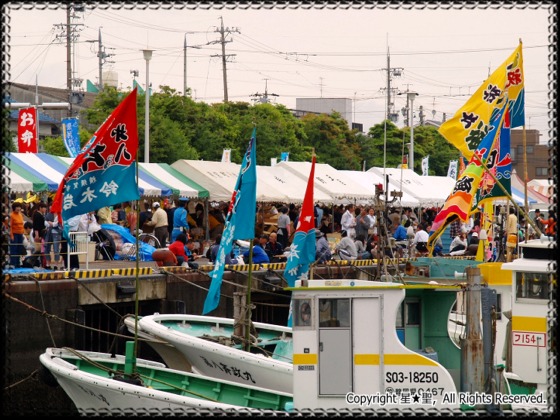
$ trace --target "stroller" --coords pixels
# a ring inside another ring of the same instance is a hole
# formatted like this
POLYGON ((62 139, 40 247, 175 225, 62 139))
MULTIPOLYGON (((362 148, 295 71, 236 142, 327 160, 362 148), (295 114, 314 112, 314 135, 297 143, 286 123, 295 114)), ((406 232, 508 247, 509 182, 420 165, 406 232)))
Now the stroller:
POLYGON ((92 236, 93 241, 97 243, 96 246, 96 255, 100 255, 102 260, 113 260, 116 252, 116 246, 113 238, 111 234, 102 228, 93 233, 92 236))

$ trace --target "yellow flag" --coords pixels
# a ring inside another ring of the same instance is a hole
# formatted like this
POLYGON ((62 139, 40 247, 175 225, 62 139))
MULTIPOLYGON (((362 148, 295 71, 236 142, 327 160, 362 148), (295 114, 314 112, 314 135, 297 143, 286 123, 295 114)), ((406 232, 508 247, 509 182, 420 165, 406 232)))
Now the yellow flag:
POLYGON ((525 125, 524 110, 524 79, 522 49, 521 41, 519 45, 503 64, 494 71, 490 76, 455 114, 454 116, 442 124, 438 131, 445 139, 458 148, 466 159, 470 160, 478 146, 489 130, 489 123, 493 110, 504 107, 506 102, 510 102, 511 122, 511 128, 525 125))

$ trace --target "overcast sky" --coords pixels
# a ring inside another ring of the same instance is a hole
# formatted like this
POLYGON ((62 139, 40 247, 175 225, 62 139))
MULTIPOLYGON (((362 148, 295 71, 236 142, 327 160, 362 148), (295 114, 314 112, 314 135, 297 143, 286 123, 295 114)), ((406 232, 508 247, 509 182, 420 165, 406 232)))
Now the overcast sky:
MULTIPOLYGON (((524 8, 503 8, 491 3, 484 8, 460 9, 448 3, 434 3, 423 10, 411 5, 386 9, 348 7, 264 8, 228 5, 221 9, 213 6, 164 9, 156 3, 146 10, 130 5, 120 8, 88 8, 71 20, 79 31, 73 59, 73 77, 83 80, 81 87, 85 90, 87 80, 98 83, 99 68, 97 55, 99 30, 106 53, 112 55, 102 69, 117 72, 119 88, 127 89, 132 86, 133 70, 139 71, 138 81, 144 87, 146 80, 146 64, 141 49, 154 49, 149 66, 149 79, 156 91, 163 84, 183 93, 184 75, 184 40, 187 39, 187 85, 196 101, 221 102, 224 98, 224 89, 219 28, 222 21, 226 31, 228 100, 250 102, 266 90, 273 101, 295 110, 297 98, 350 98, 353 102, 353 121, 364 124, 364 130, 384 119, 386 111, 388 49, 390 54, 390 68, 402 71, 402 75, 392 77, 391 86, 397 92, 413 91, 419 93, 414 102, 415 123, 422 105, 426 119, 441 120, 444 112, 451 117, 497 66, 501 65, 522 40, 526 91, 526 128, 541 130, 541 142, 548 142, 548 96, 551 77, 549 53, 553 32, 549 24, 551 2, 524 8)), ((10 82, 66 88, 66 53, 65 38, 66 10, 52 5, 48 9, 10 3, 9 26, 2 29, 9 32, 10 82)), ((394 95, 395 111, 400 112, 406 104, 406 95, 394 95)), ((396 125, 402 127, 405 121, 401 115, 396 125)))

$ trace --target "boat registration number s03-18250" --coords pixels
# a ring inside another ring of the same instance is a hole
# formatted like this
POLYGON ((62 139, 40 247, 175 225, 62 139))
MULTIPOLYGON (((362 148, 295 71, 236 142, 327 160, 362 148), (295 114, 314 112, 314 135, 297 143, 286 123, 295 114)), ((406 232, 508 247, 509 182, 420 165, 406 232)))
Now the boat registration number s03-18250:
POLYGON ((385 379, 387 384, 402 383, 434 383, 434 384, 438 383, 439 379, 438 373, 433 371, 388 371, 385 375, 385 379))

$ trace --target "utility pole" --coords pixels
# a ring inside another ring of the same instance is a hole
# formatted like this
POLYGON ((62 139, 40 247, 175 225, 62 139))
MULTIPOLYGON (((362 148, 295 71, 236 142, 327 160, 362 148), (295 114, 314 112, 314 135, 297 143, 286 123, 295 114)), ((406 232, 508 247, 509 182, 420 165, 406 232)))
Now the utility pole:
POLYGON ((265 103, 269 103, 271 102, 269 98, 269 96, 273 96, 278 97, 279 95, 273 93, 269 94, 267 90, 267 83, 268 79, 264 79, 265 81, 265 90, 264 94, 258 93, 258 92, 249 96, 252 96, 256 98, 252 100, 255 102, 265 103))
POLYGON ((389 47, 387 50, 387 66, 386 70, 387 74, 387 87, 385 88, 387 92, 387 107, 386 114, 387 112, 387 117, 390 121, 394 122, 398 121, 398 113, 394 113, 394 104, 391 99, 391 94, 393 90, 397 91, 397 89, 392 88, 391 85, 392 77, 401 77, 403 69, 402 67, 395 68, 391 68, 390 64, 390 60, 389 47))
POLYGON ((222 48, 222 55, 221 53, 223 72, 224 98, 224 103, 228 102, 227 74, 226 61, 227 63, 227 57, 235 56, 235 54, 226 55, 225 50, 225 44, 232 40, 226 41, 226 35, 234 32, 239 33, 238 28, 224 28, 223 17, 220 17, 221 21, 221 28, 216 32, 219 32, 221 36, 220 41, 222 48))
MULTIPOLYGON (((183 96, 187 96, 187 33, 185 33, 183 52, 184 54, 184 66, 183 71, 184 75, 183 92, 183 96)), ((189 48, 194 48, 199 49, 202 47, 200 46, 189 46, 189 48)), ((187 32, 192 34, 198 32, 187 32)))
POLYGON ((83 99, 83 95, 77 92, 74 92, 74 86, 81 84, 81 80, 73 78, 72 64, 73 48, 73 44, 79 36, 82 24, 73 24, 72 19, 77 17, 74 12, 84 12, 84 6, 79 3, 69 3, 66 10, 66 24, 55 24, 54 26, 60 30, 61 30, 61 34, 56 36, 56 39, 65 39, 66 44, 67 80, 67 89, 68 101, 70 105, 68 109, 68 117, 72 117, 73 113, 72 105, 80 103, 83 99))

